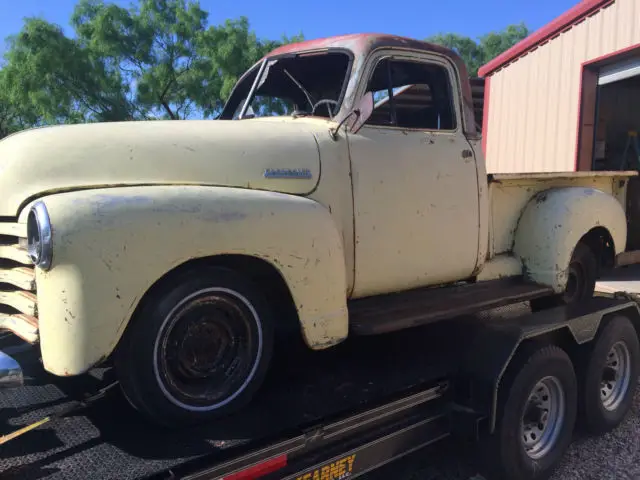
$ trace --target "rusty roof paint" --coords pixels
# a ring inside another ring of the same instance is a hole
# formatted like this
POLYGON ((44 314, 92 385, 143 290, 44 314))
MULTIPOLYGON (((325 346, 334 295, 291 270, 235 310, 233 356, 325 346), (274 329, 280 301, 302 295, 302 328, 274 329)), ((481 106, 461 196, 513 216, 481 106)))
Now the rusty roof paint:
MULTIPOLYGON (((447 57, 455 66, 460 76, 460 85, 462 97, 462 110, 464 131, 468 135, 474 136, 478 134, 475 124, 473 105, 473 97, 467 67, 461 57, 454 51, 444 46, 415 39, 382 33, 353 33, 344 35, 338 35, 331 37, 318 38, 284 45, 271 51, 255 64, 240 77, 240 81, 265 58, 294 53, 300 53, 332 48, 343 48, 350 51, 356 56, 365 57, 370 53, 380 48, 392 48, 417 51, 434 52, 447 57)), ((345 103, 349 104, 353 99, 345 98, 345 103)))
POLYGON ((336 36, 319 38, 283 45, 268 53, 267 56, 281 55, 283 54, 314 50, 326 48, 343 48, 347 45, 351 46, 354 42, 376 34, 347 34, 336 36))
POLYGON ((386 47, 413 50, 431 51, 449 57, 456 66, 463 79, 469 79, 466 66, 460 56, 454 51, 444 46, 424 41, 389 34, 371 33, 360 33, 358 34, 349 34, 315 39, 284 45, 275 49, 269 53, 265 57, 318 50, 329 48, 342 48, 347 49, 358 55, 366 54, 379 48, 386 47))
MULTIPOLYGON (((458 55, 451 49, 435 44, 410 38, 395 35, 378 33, 358 33, 356 34, 349 34, 313 39, 281 46, 270 52, 266 56, 273 56, 299 52, 304 52, 329 48, 344 48, 352 51, 355 53, 366 53, 382 46, 389 47, 403 48, 417 50, 434 51, 447 56, 452 57, 452 59, 459 59, 458 55)), ((465 68, 464 73, 467 73, 465 68)))
POLYGON ((356 33, 315 39, 284 45, 273 50, 262 58, 289 54, 306 52, 331 48, 342 48, 350 51, 357 56, 366 56, 379 48, 393 48, 437 53, 446 57, 454 64, 459 73, 461 81, 460 83, 463 103, 463 109, 465 132, 470 135, 476 134, 472 95, 467 68, 461 57, 454 51, 444 46, 410 38, 395 35, 378 33, 356 33))

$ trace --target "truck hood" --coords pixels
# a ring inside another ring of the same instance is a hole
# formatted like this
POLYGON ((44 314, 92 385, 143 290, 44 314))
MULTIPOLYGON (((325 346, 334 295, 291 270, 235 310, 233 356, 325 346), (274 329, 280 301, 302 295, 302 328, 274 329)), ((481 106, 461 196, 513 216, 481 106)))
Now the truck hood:
POLYGON ((320 174, 319 149, 314 135, 328 135, 328 123, 319 119, 296 119, 282 117, 275 119, 261 119, 237 121, 209 120, 122 122, 58 126, 32 129, 9 136, 0 142, 0 216, 18 216, 20 207, 30 200, 49 193, 96 187, 155 184, 196 184, 260 189, 300 195, 308 194, 316 187, 320 174))

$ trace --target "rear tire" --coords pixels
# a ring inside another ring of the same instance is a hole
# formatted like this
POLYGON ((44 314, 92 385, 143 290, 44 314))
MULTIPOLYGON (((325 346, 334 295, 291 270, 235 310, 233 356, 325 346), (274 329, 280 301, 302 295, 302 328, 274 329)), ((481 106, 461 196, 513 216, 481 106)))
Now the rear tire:
POLYGON ((226 415, 238 410, 247 404, 262 383, 271 359, 273 344, 272 321, 269 308, 256 287, 238 273, 226 268, 209 267, 187 271, 163 284, 144 303, 127 329, 116 351, 115 364, 121 386, 127 399, 134 407, 156 423, 173 427, 197 422, 226 415))
POLYGON ((593 344, 581 354, 581 361, 578 367, 580 382, 579 410, 580 422, 589 433, 603 434, 617 427, 622 421, 632 406, 640 372, 640 344, 636 330, 628 318, 621 316, 615 316, 606 324, 593 344))
POLYGON ((567 285, 564 294, 534 299, 530 303, 533 312, 562 305, 577 305, 593 297, 599 269, 598 260, 592 249, 587 244, 580 242, 576 246, 572 255, 569 266, 567 285))
POLYGON ((511 480, 538 480, 548 478, 556 468, 570 443, 576 418, 577 383, 571 360, 563 350, 555 346, 538 347, 530 345, 525 347, 513 361, 521 364, 502 383, 497 411, 502 415, 498 417, 495 432, 482 442, 481 461, 488 478, 511 480))

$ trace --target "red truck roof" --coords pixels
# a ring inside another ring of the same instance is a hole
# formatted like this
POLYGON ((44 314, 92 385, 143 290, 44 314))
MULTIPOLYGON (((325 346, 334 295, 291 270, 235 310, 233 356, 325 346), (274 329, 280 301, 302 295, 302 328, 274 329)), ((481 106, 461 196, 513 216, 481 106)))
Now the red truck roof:
MULTIPOLYGON (((446 47, 428 42, 390 34, 370 33, 357 33, 315 39, 284 45, 273 50, 266 57, 332 48, 343 48, 352 52, 357 56, 364 58, 371 52, 379 48, 392 48, 434 52, 447 57, 454 63, 460 75, 464 114, 466 118, 465 123, 465 130, 467 134, 477 134, 474 116, 474 106, 467 68, 461 57, 454 51, 446 47)), ((363 65, 356 65, 357 69, 363 65)))
POLYGON ((316 50, 327 48, 344 48, 360 54, 369 52, 381 47, 406 48, 414 50, 433 51, 450 57, 456 64, 462 76, 466 78, 467 74, 466 66, 460 57, 452 50, 443 46, 415 39, 388 34, 372 33, 359 33, 357 34, 348 34, 309 40, 283 45, 270 52, 267 56, 281 55, 283 54, 316 50))

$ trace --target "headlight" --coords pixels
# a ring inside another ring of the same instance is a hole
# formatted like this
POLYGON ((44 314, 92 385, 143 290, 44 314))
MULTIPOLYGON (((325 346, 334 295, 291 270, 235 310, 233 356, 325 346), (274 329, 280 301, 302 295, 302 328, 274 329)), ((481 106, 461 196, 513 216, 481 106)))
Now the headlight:
POLYGON ((48 213, 45 204, 41 201, 32 206, 27 219, 27 248, 29 256, 35 265, 45 270, 51 268, 53 250, 52 241, 52 230, 48 213))

